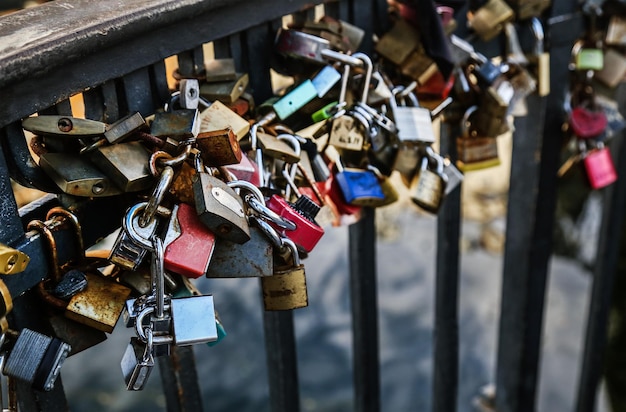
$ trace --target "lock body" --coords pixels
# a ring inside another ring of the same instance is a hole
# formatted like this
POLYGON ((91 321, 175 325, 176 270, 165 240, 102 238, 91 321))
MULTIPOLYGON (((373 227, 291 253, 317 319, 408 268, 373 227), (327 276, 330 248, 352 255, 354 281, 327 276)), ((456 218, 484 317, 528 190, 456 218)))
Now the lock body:
POLYGON ((198 278, 206 273, 210 263, 216 243, 214 234, 202 223, 193 207, 185 203, 181 203, 173 208, 172 213, 164 241, 164 266, 166 270, 191 278, 198 278))
POLYGON ((379 202, 386 199, 378 178, 372 171, 359 169, 344 169, 344 171, 336 174, 335 178, 343 194, 345 201, 348 203, 361 206, 370 206, 374 203, 379 202))
POLYGON ((217 236, 236 243, 246 243, 250 238, 248 223, 245 215, 243 202, 239 195, 223 181, 206 173, 198 173, 194 176, 193 187, 195 199, 195 207, 201 221, 217 236))
POLYGON ((21 331, 13 347, 5 361, 3 368, 3 374, 30 384, 34 389, 42 391, 50 391, 54 388, 54 384, 60 372, 60 367, 68 355, 71 349, 69 345, 59 339, 50 337, 24 327, 21 331))
POLYGON ((306 217, 303 213, 297 210, 284 199, 277 195, 272 195, 267 203, 267 207, 283 218, 288 220, 296 224, 296 228, 293 230, 284 229, 274 226, 277 230, 293 241, 298 247, 303 249, 307 253, 311 251, 320 240, 324 233, 324 229, 311 219, 306 217))
POLYGON ((196 146, 200 151, 200 155, 204 163, 209 166, 222 166, 236 164, 240 163, 242 158, 242 152, 237 137, 231 128, 230 128, 199 133, 196 139, 196 146))
POLYGON ((592 189, 601 189, 613 183, 617 180, 617 174, 615 168, 609 149, 606 147, 602 147, 592 151, 585 156, 583 160, 588 179, 592 189))
POLYGON ((211 278, 233 278, 260 277, 271 276, 273 272, 272 245, 265 235, 257 227, 251 226, 250 229, 251 240, 243 244, 239 244, 223 240, 216 243, 212 258, 205 276, 211 278))
POLYGON ((212 342, 218 340, 218 333, 216 325, 213 300, 213 296, 209 295, 199 295, 187 297, 172 298, 170 302, 171 306, 172 328, 175 345, 180 346, 212 342))
POLYGON ((276 271, 273 276, 265 277, 261 279, 264 307, 266 311, 276 311, 291 310, 301 308, 308 306, 308 298, 306 280, 304 266, 300 265, 295 267, 282 270, 276 271))
POLYGON ((153 183, 153 177, 149 171, 150 155, 141 142, 136 141, 100 147, 90 153, 89 159, 113 181, 115 185, 125 192, 134 192, 149 189, 153 183))

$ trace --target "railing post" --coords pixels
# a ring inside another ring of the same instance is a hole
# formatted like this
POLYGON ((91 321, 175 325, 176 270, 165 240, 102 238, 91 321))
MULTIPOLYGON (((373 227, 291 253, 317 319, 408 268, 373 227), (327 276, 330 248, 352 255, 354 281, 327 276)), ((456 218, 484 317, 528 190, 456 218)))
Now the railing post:
POLYGON ((375 209, 369 208, 362 208, 362 219, 349 227, 350 294, 353 322, 353 368, 355 399, 355 412, 378 412, 380 408, 380 376, 377 289, 376 266, 376 242, 375 209))
MULTIPOLYGON (((449 412, 456 411, 458 390, 459 338, 458 313, 459 265, 459 245, 461 213, 461 184, 446 196, 438 215, 437 236, 435 311, 433 353, 433 398, 431 410, 435 412, 449 412)), ((460 116, 449 109, 450 117, 442 122, 440 142, 440 153, 444 155, 448 154, 453 163, 457 160, 456 145, 456 137, 461 134, 460 116)))
MULTIPOLYGON (((601 226, 598 242, 598 247, 593 274, 593 283, 589 307, 583 357, 577 397, 576 412, 590 412, 594 410, 597 396, 597 390, 603 373, 605 352, 607 347, 609 313, 621 240, 624 220, 624 208, 626 204, 626 145, 623 140, 623 132, 621 138, 616 139, 611 147, 617 168, 618 180, 612 185, 606 188, 603 193, 604 203, 601 226)), ((625 91, 624 87, 620 86, 617 92, 623 101, 625 91)))

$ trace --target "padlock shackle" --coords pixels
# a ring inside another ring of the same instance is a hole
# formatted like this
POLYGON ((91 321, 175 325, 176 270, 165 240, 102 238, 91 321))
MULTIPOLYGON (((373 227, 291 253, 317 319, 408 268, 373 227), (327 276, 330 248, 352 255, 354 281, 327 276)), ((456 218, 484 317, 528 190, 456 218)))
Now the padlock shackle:
POLYGON ((164 249, 163 240, 157 236, 153 236, 151 240, 152 241, 153 251, 151 266, 152 292, 156 296, 155 309, 155 315, 158 319, 162 319, 164 317, 165 309, 165 283, 164 274, 165 270, 164 263, 164 257, 165 253, 164 249))
POLYGON ((352 56, 361 60, 366 68, 366 72, 363 89, 361 97, 360 102, 367 105, 367 100, 369 92, 369 88, 372 76, 373 66, 372 60, 367 54, 358 52, 360 53, 354 53, 352 56))
POLYGON ((79 259, 85 258, 85 251, 82 232, 82 227, 79 220, 77 216, 69 211, 61 207, 54 207, 49 210, 46 215, 46 220, 52 219, 58 216, 61 216, 65 218, 65 220, 70 222, 74 229, 74 232, 76 236, 77 246, 76 244, 79 259))
POLYGON ((473 105, 466 109, 462 118, 461 125, 461 132, 463 136, 470 137, 470 129, 471 123, 470 118, 472 114, 478 110, 478 106, 477 105, 473 105))
POLYGON ((33 220, 27 224, 27 231, 35 230, 40 233, 41 238, 45 239, 45 243, 48 248, 48 252, 49 266, 51 266, 53 280, 57 283, 61 280, 61 275, 59 265, 58 251, 56 244, 56 240, 50 228, 45 223, 40 220, 33 220))
POLYGON ((234 189, 242 189, 247 190, 250 194, 254 196, 254 198, 264 206, 265 206, 265 200, 263 195, 259 188, 250 182, 243 180, 233 180, 225 183, 229 186, 234 189))
POLYGON ((272 210, 268 208, 265 204, 260 203, 255 197, 250 196, 245 198, 246 203, 256 212, 257 212, 262 219, 267 220, 273 223, 280 228, 293 231, 297 228, 297 225, 293 222, 282 217, 272 210))
POLYGON ((160 206, 174 179, 174 173, 173 168, 169 166, 164 166, 161 176, 150 197, 142 214, 139 219, 140 226, 145 227, 150 224, 155 217, 158 207, 160 206))
MULTIPOLYGON (((283 246, 282 238, 274 228, 267 222, 263 219, 259 218, 255 216, 250 216, 250 220, 260 229, 273 245, 275 247, 278 249, 282 248, 283 246)), ((295 224, 294 227, 295 230, 295 224)))
POLYGON ((533 52, 535 56, 541 55, 544 51, 544 40, 545 38, 544 29, 540 19, 536 17, 532 17, 530 20, 531 29, 536 40, 533 48, 533 52))
POLYGON ((322 57, 328 60, 341 63, 344 65, 355 67, 362 67, 364 63, 361 59, 358 58, 353 55, 349 55, 344 53, 338 52, 329 48, 330 49, 325 49, 321 51, 322 57))
POLYGON ((301 265, 301 262, 297 247, 295 243, 290 239, 286 237, 282 238, 283 247, 286 247, 290 249, 294 265, 294 267, 297 267, 301 265))

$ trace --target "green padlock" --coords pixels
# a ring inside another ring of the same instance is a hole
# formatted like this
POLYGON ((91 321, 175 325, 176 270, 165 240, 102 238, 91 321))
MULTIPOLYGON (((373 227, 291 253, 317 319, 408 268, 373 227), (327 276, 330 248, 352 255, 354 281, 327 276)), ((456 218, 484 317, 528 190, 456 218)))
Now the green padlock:
POLYGON ((604 66, 604 55, 602 50, 597 48, 589 48, 581 47, 575 54, 575 65, 577 70, 602 70, 604 66))

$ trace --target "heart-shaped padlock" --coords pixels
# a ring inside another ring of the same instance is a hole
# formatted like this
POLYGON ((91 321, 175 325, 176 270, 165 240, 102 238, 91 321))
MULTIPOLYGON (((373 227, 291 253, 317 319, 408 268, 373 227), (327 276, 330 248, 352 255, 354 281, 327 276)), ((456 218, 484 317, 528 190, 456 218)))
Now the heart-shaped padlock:
POLYGON ((586 139, 598 136, 606 129, 608 123, 606 115, 603 111, 593 111, 581 106, 577 106, 570 112, 569 124, 573 133, 579 138, 586 139))

